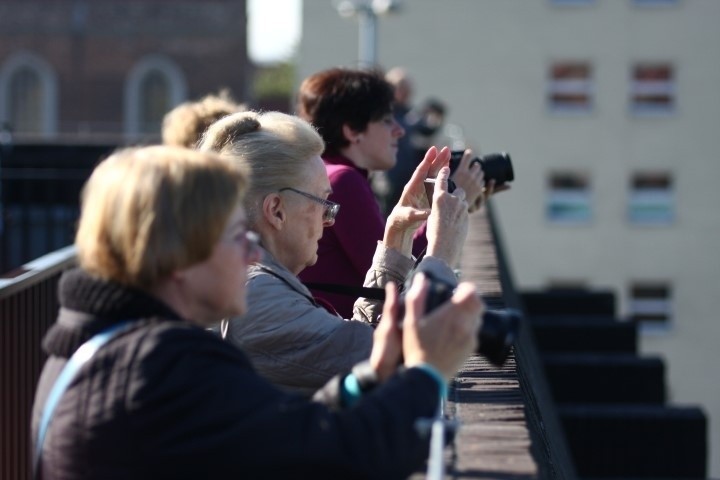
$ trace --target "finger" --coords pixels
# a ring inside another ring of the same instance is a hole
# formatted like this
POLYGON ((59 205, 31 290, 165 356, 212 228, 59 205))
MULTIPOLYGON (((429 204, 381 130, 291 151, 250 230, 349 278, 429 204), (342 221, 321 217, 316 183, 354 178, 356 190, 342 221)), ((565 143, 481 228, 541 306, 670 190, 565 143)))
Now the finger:
POLYGON ((398 294, 396 284, 390 280, 385 287, 385 297, 386 295, 383 311, 383 318, 381 319, 381 323, 384 321, 389 322, 392 327, 396 328, 399 323, 399 319, 397 318, 398 308, 398 294))
POLYGON ((473 158, 472 151, 471 149, 465 149, 460 164, 458 168, 470 169, 471 165, 470 163, 473 158))
POLYGON ((483 304, 478 295, 477 288, 470 282, 461 282, 456 288, 452 298, 452 302, 470 310, 481 309, 483 304))
POLYGON ((388 218, 388 222, 392 222, 393 225, 417 222, 426 220, 432 210, 428 209, 415 208, 407 206, 396 206, 393 210, 392 215, 388 218))
POLYGON ((436 157, 433 161, 428 171, 428 178, 433 178, 437 176, 439 171, 442 167, 448 166, 451 154, 449 147, 445 146, 438 152, 436 157))
POLYGON ((448 191, 448 180, 450 173, 450 168, 446 166, 441 168, 437 176, 434 188, 434 195, 438 195, 440 193, 448 191))
POLYGON ((460 187, 455 187, 457 188, 453 191, 452 195, 459 199, 459 200, 464 201, 466 197, 466 193, 464 189, 460 187))
POLYGON ((495 191, 496 182, 493 178, 487 182, 486 183, 485 189, 486 189, 484 193, 488 196, 494 193, 495 191))
POLYGON ((433 146, 428 149, 422 162, 417 166, 412 175, 405 188, 408 188, 429 177, 430 171, 433 164, 438 155, 436 146, 433 146))
POLYGON ((470 169, 474 171, 475 170, 481 170, 482 172, 482 166, 480 162, 477 158, 473 158, 471 163, 470 165, 470 169))
POLYGON ((425 312, 425 304, 427 292, 429 285, 429 281, 421 272, 414 275, 410 288, 407 292, 405 300, 406 313, 403 321, 406 326, 411 325, 415 325, 424 314, 425 312))

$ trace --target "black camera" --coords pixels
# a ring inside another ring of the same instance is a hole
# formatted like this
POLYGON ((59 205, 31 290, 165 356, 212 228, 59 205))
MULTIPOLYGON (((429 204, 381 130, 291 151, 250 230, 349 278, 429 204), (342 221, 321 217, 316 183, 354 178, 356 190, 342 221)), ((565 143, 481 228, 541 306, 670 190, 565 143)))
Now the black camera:
MULTIPOLYGON (((490 362, 497 366, 503 365, 518 335, 521 322, 521 313, 514 309, 495 310, 486 309, 483 314, 481 326, 478 336, 478 346, 477 353, 484 355, 490 362)), ((426 314, 443 304, 452 297, 455 286, 436 278, 428 272, 423 272, 430 282, 430 286, 427 293, 425 309, 426 314)), ((400 304, 401 308, 401 318, 404 317, 404 295, 402 295, 400 304)))
MULTIPOLYGON (((479 163, 484 175, 486 183, 491 180, 495 180, 495 185, 500 185, 514 180, 514 172, 510 156, 505 152, 499 153, 492 153, 472 159, 469 166, 471 167, 475 162, 479 163)), ((451 175, 455 172, 464 154, 464 150, 451 151, 451 156, 449 165, 451 170, 451 175)))

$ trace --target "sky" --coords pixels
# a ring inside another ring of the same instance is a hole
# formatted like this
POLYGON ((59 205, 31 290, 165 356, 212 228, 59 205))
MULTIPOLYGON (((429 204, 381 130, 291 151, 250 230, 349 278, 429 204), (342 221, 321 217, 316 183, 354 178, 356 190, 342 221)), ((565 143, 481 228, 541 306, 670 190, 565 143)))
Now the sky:
POLYGON ((300 39, 302 0, 248 0, 247 4, 248 18, 248 51, 250 58, 256 62, 265 63, 281 61, 290 59, 300 39))

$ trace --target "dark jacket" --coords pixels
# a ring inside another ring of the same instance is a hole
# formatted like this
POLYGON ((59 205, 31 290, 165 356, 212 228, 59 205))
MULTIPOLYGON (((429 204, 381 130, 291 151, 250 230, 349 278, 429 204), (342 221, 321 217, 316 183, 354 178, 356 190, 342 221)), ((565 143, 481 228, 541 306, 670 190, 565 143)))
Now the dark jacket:
MULTIPOLYGON (((419 369, 408 369, 365 396, 352 408, 340 410, 281 392, 259 377, 241 351, 202 329, 183 321, 164 304, 138 291, 94 279, 78 269, 64 276, 60 286, 61 314, 43 342, 50 357, 43 370, 36 395, 32 425, 34 437, 44 401, 66 359, 85 341, 108 325, 129 319, 138 319, 129 330, 110 341, 81 370, 60 401, 45 440, 42 463, 43 479, 269 478, 291 476, 295 478, 404 478, 421 465, 427 454, 427 439, 420 439, 414 426, 417 419, 434 415, 438 402, 436 381, 419 369)), ((325 398, 334 398, 332 393, 325 392, 325 398)))

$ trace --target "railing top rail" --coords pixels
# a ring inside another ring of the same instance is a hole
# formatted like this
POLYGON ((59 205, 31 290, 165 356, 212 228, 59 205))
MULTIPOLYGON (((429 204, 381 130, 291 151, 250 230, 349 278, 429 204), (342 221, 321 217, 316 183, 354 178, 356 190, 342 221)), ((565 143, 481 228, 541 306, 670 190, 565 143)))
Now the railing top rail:
POLYGON ((18 269, 18 274, 10 278, 0 278, 0 299, 5 298, 44 280, 60 271, 64 270, 72 266, 76 260, 76 250, 74 245, 69 246, 45 255, 25 264, 18 269))

